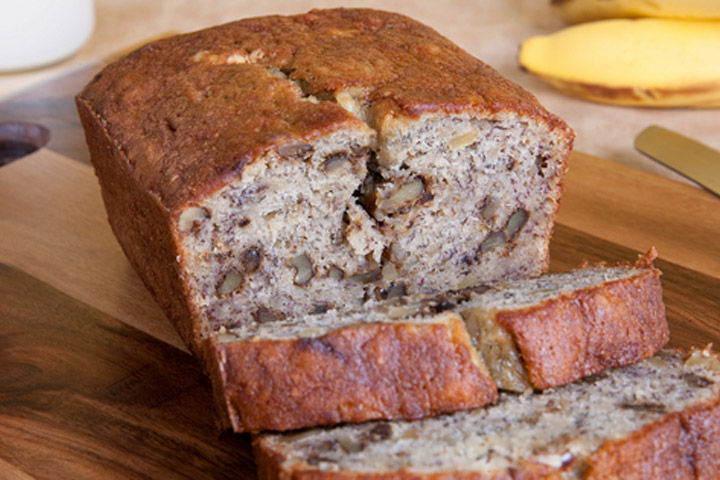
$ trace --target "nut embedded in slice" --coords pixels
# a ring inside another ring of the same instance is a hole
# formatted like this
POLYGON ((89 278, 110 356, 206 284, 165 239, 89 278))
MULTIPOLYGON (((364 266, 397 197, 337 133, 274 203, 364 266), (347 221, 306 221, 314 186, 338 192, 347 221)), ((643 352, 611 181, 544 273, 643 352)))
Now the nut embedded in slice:
POLYGON ((226 274, 218 288, 218 294, 223 295, 227 295, 233 292, 242 284, 244 280, 244 276, 241 272, 237 271, 232 271, 226 274))
POLYGON ((407 293, 407 287, 402 282, 397 284, 393 284, 389 287, 381 291, 381 298, 388 300, 405 296, 407 293))
POLYGON ((515 236, 526 223, 528 219, 528 212, 523 209, 518 209, 511 215, 507 223, 506 228, 506 232, 507 236, 511 238, 515 236))
POLYGON ((414 202, 421 197, 424 191, 424 186, 423 181, 419 178, 414 178, 404 184, 386 199, 380 202, 378 206, 378 212, 382 215, 389 215, 414 202))
POLYGON ((368 271, 354 274, 350 278, 350 280, 355 282, 362 283, 370 283, 375 282, 381 279, 382 275, 380 268, 375 268, 368 271))
POLYGON ((391 261, 382 266, 382 277, 383 281, 389 283, 397 281, 397 271, 396 267, 391 261))
POLYGON ((505 244, 506 240, 506 236, 504 232, 500 231, 496 231, 490 233, 481 244, 481 253, 485 253, 505 244))
POLYGON ((309 158, 314 151, 314 147, 306 143, 291 143, 282 145, 278 147, 277 151, 280 156, 284 158, 296 160, 305 160, 309 158))
POLYGON ((241 256, 242 261, 245 273, 251 273, 256 271, 259 267, 262 262, 263 258, 262 249, 258 247, 250 247, 243 252, 241 256))
POLYGON ((350 164, 350 160, 347 152, 340 152, 329 155, 323 165, 323 170, 327 173, 331 173, 339 171, 344 167, 350 164))
POLYGON ((311 259, 309 258, 307 254, 304 253, 297 256, 290 260, 289 265, 295 268, 296 272, 294 282, 296 285, 303 286, 307 284, 314 275, 314 271, 311 259))
POLYGON ((261 324, 275 322, 282 318, 278 313, 266 307, 262 306, 257 309, 253 316, 255 321, 261 324))
POLYGON ((475 142, 478 137, 479 133, 477 129, 474 129, 452 137, 447 143, 451 150, 457 150, 465 147, 470 145, 475 142))
POLYGON ((333 265, 329 268, 328 273, 328 277, 334 280, 339 281, 344 279, 345 275, 344 271, 338 267, 334 265, 333 265))
POLYGON ((483 219, 487 220, 491 220, 497 215, 500 210, 502 206, 502 202, 499 200, 492 197, 486 197, 483 202, 482 206, 480 208, 481 214, 483 219))
POLYGON ((209 212, 205 208, 197 206, 193 206, 184 210, 181 214, 178 221, 178 227, 181 232, 189 232, 197 222, 203 221, 210 217, 209 212))

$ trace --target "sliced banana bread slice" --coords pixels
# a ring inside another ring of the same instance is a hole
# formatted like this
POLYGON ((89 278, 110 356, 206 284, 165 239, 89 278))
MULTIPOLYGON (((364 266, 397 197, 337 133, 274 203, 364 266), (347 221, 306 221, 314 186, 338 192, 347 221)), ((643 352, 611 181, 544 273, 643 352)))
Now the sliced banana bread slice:
POLYGON ((254 443, 261 480, 288 478, 336 479, 437 479, 441 478, 492 479, 671 479, 717 479, 720 468, 720 359, 707 349, 689 355, 676 351, 665 351, 640 363, 615 369, 566 386, 538 393, 520 394, 502 393, 496 406, 413 422, 374 422, 329 429, 317 429, 287 435, 267 434, 258 437, 254 443))
POLYGON ((506 284, 477 287, 431 299, 428 306, 431 310, 454 309, 460 313, 475 345, 500 389, 521 392, 527 388, 544 389, 559 386, 606 369, 634 362, 653 355, 668 342, 669 334, 658 271, 652 264, 657 252, 652 248, 632 266, 625 264, 584 266, 570 272, 544 275, 538 278, 521 280, 506 284))
POLYGON ((361 310, 347 314, 332 310, 302 317, 273 318, 220 331, 205 342, 205 363, 210 367, 217 401, 225 422, 237 431, 284 430, 384 418, 413 419, 485 405, 496 399, 496 387, 518 391, 557 386, 609 368, 641 360, 654 354, 667 342, 668 334, 658 270, 652 266, 653 250, 641 258, 636 265, 594 266, 501 285, 482 286, 434 297, 417 295, 366 304, 361 310))
POLYGON ((380 312, 370 311, 340 315, 334 310, 321 315, 231 330, 210 337, 205 350, 216 399, 223 422, 237 431, 283 430, 385 418, 413 419, 481 406, 497 399, 497 390, 484 365, 474 349, 460 316, 453 312, 409 315, 393 321, 380 312))

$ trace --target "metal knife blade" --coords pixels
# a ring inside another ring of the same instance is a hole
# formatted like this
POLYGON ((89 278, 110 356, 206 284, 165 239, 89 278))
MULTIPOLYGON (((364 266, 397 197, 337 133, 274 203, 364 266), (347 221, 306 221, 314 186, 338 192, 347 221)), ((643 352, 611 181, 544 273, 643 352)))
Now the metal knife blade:
POLYGON ((669 167, 699 184, 716 195, 720 196, 720 152, 699 142, 672 131, 659 126, 653 125, 642 131, 635 139, 634 145, 637 150, 655 160, 669 167))

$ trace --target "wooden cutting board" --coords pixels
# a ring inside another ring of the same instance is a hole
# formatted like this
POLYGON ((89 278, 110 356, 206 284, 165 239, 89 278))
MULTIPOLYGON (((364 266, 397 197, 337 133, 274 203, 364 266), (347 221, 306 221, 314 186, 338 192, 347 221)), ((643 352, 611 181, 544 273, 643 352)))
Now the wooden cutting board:
MULTIPOLYGON (((0 168, 0 478, 22 479, 59 478, 253 478, 255 474, 248 437, 215 430, 210 386, 176 334, 128 264, 109 229, 71 98, 97 69, 88 67, 0 103, 0 121, 31 121, 49 127, 53 136, 45 149, 0 168)), ((582 260, 632 260, 653 244, 658 249, 673 346, 688 347, 720 342, 720 201, 704 191, 576 152, 566 184, 566 192, 551 246, 552 270, 563 270, 577 265, 582 260)))

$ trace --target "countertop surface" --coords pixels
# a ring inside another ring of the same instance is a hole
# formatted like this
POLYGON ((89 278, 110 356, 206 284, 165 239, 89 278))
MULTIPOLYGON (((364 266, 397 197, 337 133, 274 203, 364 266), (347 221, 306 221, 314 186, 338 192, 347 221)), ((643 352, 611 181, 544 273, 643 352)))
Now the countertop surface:
POLYGON ((679 131, 720 150, 720 109, 659 109, 616 107, 591 103, 565 95, 517 68, 516 55, 520 43, 529 36, 554 32, 565 25, 550 11, 549 0, 451 0, 440 2, 405 0, 338 1, 280 0, 249 1, 245 0, 215 0, 211 2, 199 2, 195 0, 96 0, 96 27, 88 42, 72 57, 48 67, 30 71, 0 74, 0 99, 71 70, 99 62, 115 53, 138 45, 169 32, 185 32, 250 16, 301 13, 314 8, 346 6, 359 6, 396 11, 408 15, 428 24, 536 95, 548 109, 564 118, 577 131, 576 150, 605 158, 681 181, 688 181, 674 172, 648 159, 633 149, 633 138, 648 125, 656 124, 679 131))

